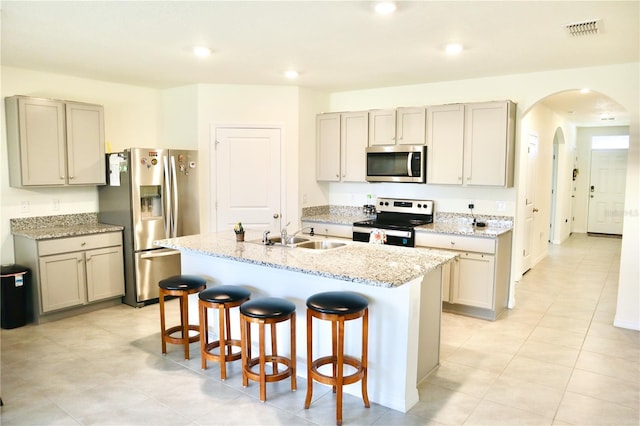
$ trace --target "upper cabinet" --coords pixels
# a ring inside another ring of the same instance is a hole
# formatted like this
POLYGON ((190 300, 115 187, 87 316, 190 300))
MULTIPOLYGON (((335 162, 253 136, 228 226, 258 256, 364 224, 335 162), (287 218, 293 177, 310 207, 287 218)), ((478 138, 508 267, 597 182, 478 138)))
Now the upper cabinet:
POLYGON ((317 154, 316 179, 322 181, 365 182, 366 174, 366 150, 368 138, 368 112, 359 112, 320 114, 316 116, 316 132, 317 154))
POLYGON ((5 99, 10 180, 10 185, 14 187, 22 187, 86 185, 100 185, 105 184, 104 114, 102 106, 74 102, 14 96, 5 99))
POLYGON ((396 145, 424 145, 425 141, 425 107, 400 107, 402 108, 383 110, 373 110, 369 112, 369 146, 396 145))
POLYGON ((515 104, 510 101, 491 102, 437 106, 427 108, 428 147, 427 160, 427 184, 454 184, 472 186, 488 186, 513 187, 515 132, 515 104))

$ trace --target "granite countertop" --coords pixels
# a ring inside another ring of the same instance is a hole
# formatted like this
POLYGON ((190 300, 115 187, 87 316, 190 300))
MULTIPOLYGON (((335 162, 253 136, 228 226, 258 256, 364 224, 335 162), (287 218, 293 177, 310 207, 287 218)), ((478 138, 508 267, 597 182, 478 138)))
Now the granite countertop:
MULTIPOLYGON (((434 233, 470 236, 488 238, 494 238, 500 235, 511 231, 513 227, 512 217, 496 216, 488 216, 476 215, 477 220, 485 222, 486 226, 482 228, 473 226, 473 216, 468 214, 440 212, 436 212, 434 223, 415 227, 416 232, 434 233)), ((373 216, 362 215, 362 209, 342 206, 324 206, 319 208, 303 209, 302 221, 317 223, 327 223, 341 225, 350 225, 354 222, 369 219, 373 216)))
POLYGON ((260 243, 262 234, 256 231, 247 231, 245 242, 236 242, 234 234, 229 232, 203 234, 155 241, 153 245, 181 250, 186 253, 193 253, 304 273, 380 287, 395 288, 426 274, 440 266, 454 259, 457 255, 451 252, 422 248, 410 248, 354 242, 345 239, 302 236, 316 240, 338 240, 348 243, 344 246, 327 250, 315 250, 277 245, 265 246, 260 243), (254 240, 258 243, 248 242, 254 240))
POLYGON ((40 240, 78 236, 110 232, 116 232, 124 230, 122 226, 100 223, 97 220, 97 213, 81 213, 79 214, 60 215, 10 219, 11 231, 13 235, 36 240, 40 240))

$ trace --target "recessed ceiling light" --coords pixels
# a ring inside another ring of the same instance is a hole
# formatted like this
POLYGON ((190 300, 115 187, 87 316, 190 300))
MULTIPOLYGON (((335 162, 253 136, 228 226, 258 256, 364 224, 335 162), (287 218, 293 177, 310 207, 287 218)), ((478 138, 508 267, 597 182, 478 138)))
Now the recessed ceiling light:
POLYGON ((194 47, 193 48, 193 53, 197 56, 202 57, 206 57, 210 55, 211 53, 211 49, 207 47, 203 46, 196 46, 194 47))
POLYGON ((284 74, 286 78, 291 79, 295 79, 298 77, 299 73, 295 70, 289 70, 284 72, 284 74))
POLYGON ((580 91, 580 93, 585 94, 590 93, 590 89, 586 88, 582 88, 580 91))
POLYGON ((463 47, 461 44, 457 43, 451 43, 445 46, 445 52, 449 55, 455 55, 459 54, 463 51, 463 47))
POLYGON ((382 15, 389 15, 396 11, 397 7, 395 3, 396 2, 377 2, 374 8, 376 13, 382 15))

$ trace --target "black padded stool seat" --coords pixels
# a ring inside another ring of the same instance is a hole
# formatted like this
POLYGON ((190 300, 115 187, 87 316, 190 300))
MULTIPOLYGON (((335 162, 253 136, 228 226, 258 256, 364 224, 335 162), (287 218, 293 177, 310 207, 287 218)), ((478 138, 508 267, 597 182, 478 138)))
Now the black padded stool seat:
POLYGON ((241 358, 241 351, 233 352, 233 347, 241 348, 241 340, 231 338, 231 330, 230 311, 250 299, 250 291, 240 286, 222 285, 207 289, 199 293, 200 343, 200 349, 202 369, 206 370, 208 360, 220 362, 220 372, 222 381, 226 379, 226 362, 237 360, 241 358), (218 309, 218 340, 209 341, 208 328, 209 330, 207 308, 218 309), (217 353, 213 353, 215 348, 219 348, 217 353))
POLYGON ((332 386, 333 393, 337 393, 336 402, 336 425, 342 425, 342 412, 343 386, 361 381, 362 387, 361 392, 365 407, 370 407, 367 391, 368 345, 368 300, 353 292, 333 291, 315 294, 309 297, 306 302, 307 308, 307 391, 304 408, 308 409, 311 403, 313 388, 313 380, 332 386), (331 355, 320 357, 314 360, 312 344, 313 340, 313 318, 330 321, 332 338, 331 345, 331 355), (358 358, 344 354, 345 330, 344 322, 358 318, 362 318, 362 342, 361 357, 358 358), (332 364, 331 373, 320 373, 321 366, 332 364), (344 364, 349 366, 355 371, 350 374, 344 375, 344 364))
POLYGON ((199 299, 207 302, 220 303, 228 303, 240 301, 247 299, 248 300, 250 296, 250 291, 242 287, 230 285, 223 285, 206 289, 198 294, 199 299))
POLYGON ((188 295, 198 293, 206 288, 206 279, 193 275, 177 275, 159 281, 159 296, 162 348, 163 355, 167 353, 167 343, 184 345, 184 357, 189 360, 189 344, 200 340, 199 334, 200 330, 199 325, 192 325, 188 324, 188 295), (165 296, 178 296, 180 299, 180 325, 166 329, 165 318, 165 296), (180 337, 171 337, 175 332, 181 332, 180 337), (189 334, 190 329, 199 333, 190 336, 189 334))
POLYGON ((240 305, 243 386, 247 388, 249 379, 260 382, 260 401, 266 401, 266 383, 279 381, 291 377, 291 390, 295 391, 297 387, 296 380, 296 361, 295 344, 296 340, 295 325, 296 319, 295 304, 287 300, 273 297, 267 297, 248 301, 240 305), (277 345, 276 324, 288 320, 290 324, 290 357, 288 358, 277 354, 277 345), (251 350, 251 324, 258 324, 259 328, 259 356, 252 359, 251 350), (265 354, 265 327, 268 323, 270 327, 271 355, 265 354), (279 363, 287 367, 282 373, 277 369, 279 363), (271 373, 266 372, 267 363, 272 363, 271 373), (252 368, 258 364, 260 370, 256 373, 252 368))
POLYGON ((334 291, 330 292, 318 293, 308 298, 306 303, 308 308, 326 314, 352 314, 363 310, 368 307, 368 302, 366 298, 355 293, 334 291))
POLYGON ((166 290, 172 290, 176 291, 197 289, 201 287, 206 285, 206 280, 198 276, 192 275, 177 275, 161 280, 159 283, 159 287, 166 290))

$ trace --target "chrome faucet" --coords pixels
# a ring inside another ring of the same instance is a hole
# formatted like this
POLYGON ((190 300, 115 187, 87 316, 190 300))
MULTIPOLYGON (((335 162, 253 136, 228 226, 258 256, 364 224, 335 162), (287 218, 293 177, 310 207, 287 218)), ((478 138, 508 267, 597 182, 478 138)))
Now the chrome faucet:
POLYGON ((286 245, 288 236, 287 230, 287 226, 291 225, 289 221, 282 229, 281 232, 281 243, 286 245))

